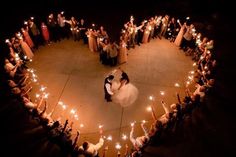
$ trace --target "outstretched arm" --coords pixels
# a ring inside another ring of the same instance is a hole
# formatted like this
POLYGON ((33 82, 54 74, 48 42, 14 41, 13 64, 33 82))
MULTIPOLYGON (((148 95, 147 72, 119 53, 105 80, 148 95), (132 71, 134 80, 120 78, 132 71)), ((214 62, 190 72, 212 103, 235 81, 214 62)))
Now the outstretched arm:
POLYGON ((151 106, 152 110, 151 111, 153 120, 156 121, 157 119, 156 115, 152 107, 151 106))
POLYGON ((148 138, 149 138, 147 129, 144 127, 144 123, 141 123, 141 126, 144 132, 145 137, 148 138))
POLYGON ((163 109, 164 109, 166 114, 170 113, 169 112, 169 111, 168 107, 167 107, 165 102, 163 101, 161 102, 163 109))
POLYGON ((134 127, 132 126, 130 133, 130 140, 133 145, 135 145, 135 139, 133 133, 134 135, 134 127))
POLYGON ((77 131, 77 134, 74 141, 72 145, 72 147, 74 150, 76 146, 77 144, 77 143, 80 133, 81 132, 77 131))
POLYGON ((126 144, 125 147, 126 149, 125 150, 124 157, 128 157, 128 144, 126 144))
POLYGON ((99 142, 93 147, 97 150, 98 150, 102 147, 104 143, 104 140, 101 136, 99 140, 99 142))
POLYGON ((41 117, 44 113, 45 113, 47 109, 47 104, 45 100, 44 110, 43 108, 43 110, 40 114, 41 117))

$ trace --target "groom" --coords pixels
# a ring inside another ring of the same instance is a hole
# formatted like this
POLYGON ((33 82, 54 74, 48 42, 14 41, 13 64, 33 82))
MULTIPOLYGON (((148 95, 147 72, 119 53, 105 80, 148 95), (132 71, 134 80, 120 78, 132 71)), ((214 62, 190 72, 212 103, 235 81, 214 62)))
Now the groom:
POLYGON ((112 87, 111 89, 112 85, 112 80, 114 79, 114 75, 110 75, 106 77, 104 82, 104 86, 105 98, 107 102, 111 102, 112 101, 111 97, 114 93, 112 91, 112 87))

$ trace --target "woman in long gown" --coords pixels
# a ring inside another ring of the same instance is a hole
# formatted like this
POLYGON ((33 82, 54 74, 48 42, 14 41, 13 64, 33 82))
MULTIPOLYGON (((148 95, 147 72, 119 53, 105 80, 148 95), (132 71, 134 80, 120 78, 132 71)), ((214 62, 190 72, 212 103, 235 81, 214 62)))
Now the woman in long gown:
POLYGON ((97 34, 96 30, 90 29, 88 29, 87 34, 86 32, 88 39, 88 45, 91 52, 97 52, 98 48, 97 45, 97 41, 96 37, 97 39, 97 34))
POLYGON ((24 38, 26 42, 30 48, 34 48, 34 44, 28 32, 28 27, 27 29, 21 28, 22 33, 24 38))
POLYGON ((149 25, 149 21, 145 27, 143 34, 142 42, 143 44, 148 43, 148 41, 151 29, 152 29, 150 23, 149 25))
POLYGON ((50 44, 50 40, 49 31, 47 26, 43 21, 41 24, 41 30, 44 41, 45 39, 46 44, 50 44))
POLYGON ((128 75, 123 70, 119 70, 121 71, 121 77, 119 81, 120 82, 114 81, 112 83, 112 88, 114 92, 114 95, 112 95, 112 100, 113 102, 118 104, 122 106, 120 107, 125 107, 129 106, 134 103, 138 96, 138 90, 134 85, 130 83, 128 75))
POLYGON ((183 24, 183 25, 178 21, 180 20, 177 21, 180 26, 180 30, 174 42, 175 45, 179 47, 180 46, 182 42, 183 36, 185 32, 186 23, 183 24))
POLYGON ((121 36, 121 40, 119 46, 118 59, 118 63, 120 64, 128 62, 127 61, 127 45, 122 37, 121 36))
POLYGON ((21 38, 20 40, 20 44, 23 51, 23 53, 26 57, 27 55, 27 59, 32 59, 34 55, 31 49, 25 41, 21 38))

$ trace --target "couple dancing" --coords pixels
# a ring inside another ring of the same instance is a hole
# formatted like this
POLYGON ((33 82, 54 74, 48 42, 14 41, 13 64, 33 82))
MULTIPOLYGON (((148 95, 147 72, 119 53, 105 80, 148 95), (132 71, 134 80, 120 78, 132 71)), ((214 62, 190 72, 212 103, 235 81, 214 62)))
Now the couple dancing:
POLYGON ((105 98, 107 102, 113 102, 119 104, 123 107, 126 107, 134 103, 134 102, 137 98, 138 94, 138 90, 135 86, 131 84, 128 76, 126 72, 124 72, 120 67, 119 69, 115 69, 112 73, 105 78, 104 85, 105 98))

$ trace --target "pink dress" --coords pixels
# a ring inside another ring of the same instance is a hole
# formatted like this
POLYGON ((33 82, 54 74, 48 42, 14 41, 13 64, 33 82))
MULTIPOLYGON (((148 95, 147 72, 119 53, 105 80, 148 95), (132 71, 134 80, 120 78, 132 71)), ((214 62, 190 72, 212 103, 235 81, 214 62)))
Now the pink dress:
POLYGON ((27 30, 22 30, 22 33, 25 40, 29 47, 32 48, 34 47, 34 44, 27 30))
POLYGON ((32 52, 31 48, 30 48, 26 42, 22 39, 20 41, 21 47, 25 56, 27 56, 28 59, 32 59, 34 55, 32 52))
POLYGON ((45 41, 48 42, 49 40, 49 33, 48 29, 46 25, 42 25, 41 28, 42 34, 45 41))

